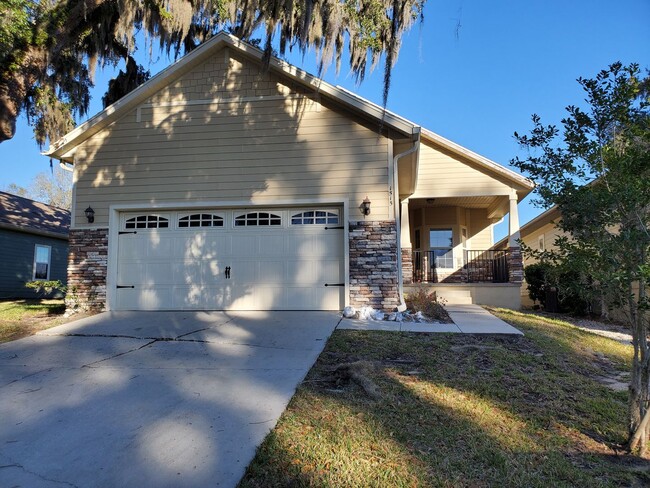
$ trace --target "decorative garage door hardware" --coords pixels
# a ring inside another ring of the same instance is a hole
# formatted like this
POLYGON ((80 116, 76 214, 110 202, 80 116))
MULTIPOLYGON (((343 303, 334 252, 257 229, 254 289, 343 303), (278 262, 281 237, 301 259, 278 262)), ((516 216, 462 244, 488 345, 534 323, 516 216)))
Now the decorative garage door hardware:
POLYGON ((133 289, 136 287, 133 285, 117 285, 116 288, 120 289, 131 288, 129 289, 133 289))
POLYGON ((340 230, 344 229, 344 226, 327 227, 327 226, 323 229, 328 230, 340 230))
POLYGON ((328 287, 333 286, 338 287, 342 287, 346 285, 343 283, 327 283, 323 286, 328 287))
POLYGON ((137 234, 137 231, 120 231, 119 230, 118 235, 129 234, 137 234))

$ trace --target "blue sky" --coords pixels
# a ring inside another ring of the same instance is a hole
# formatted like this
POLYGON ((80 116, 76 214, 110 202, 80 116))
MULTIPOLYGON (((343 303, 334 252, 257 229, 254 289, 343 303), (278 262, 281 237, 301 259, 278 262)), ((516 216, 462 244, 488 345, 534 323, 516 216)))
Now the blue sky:
MULTIPOLYGON (((575 80, 580 76, 591 77, 614 61, 637 62, 645 69, 650 69, 650 0, 499 1, 463 0, 437 1, 429 0, 426 6, 424 23, 416 25, 405 35, 399 59, 394 69, 388 104, 389 109, 506 167, 510 160, 521 153, 513 138, 513 131, 525 132, 531 127, 530 115, 538 113, 544 122, 559 124, 567 104, 581 104, 584 94, 575 80)), ((25 120, 21 117, 13 140, 0 144, 0 189, 11 183, 27 186, 36 174, 49 169, 49 161, 41 156, 25 120)), ((358 86, 343 62, 339 76, 331 66, 324 76, 327 82, 343 86, 377 103, 381 103, 383 72, 380 66, 358 86)), ((112 73, 98 73, 90 111, 91 116, 101 110, 101 99, 112 73)), ((303 57, 294 53, 287 60, 312 73, 316 73, 316 57, 310 52, 303 57)), ((520 221, 524 223, 543 211, 530 205, 530 196, 520 206, 520 221)), ((154 74, 164 68, 169 62, 163 55, 145 66, 154 74)), ((505 223, 496 227, 495 236, 498 240, 508 231, 505 223)))

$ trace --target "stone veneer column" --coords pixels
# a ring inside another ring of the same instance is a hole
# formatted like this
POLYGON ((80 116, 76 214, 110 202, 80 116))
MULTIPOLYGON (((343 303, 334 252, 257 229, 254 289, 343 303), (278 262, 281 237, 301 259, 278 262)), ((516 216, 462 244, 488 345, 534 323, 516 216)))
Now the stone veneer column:
POLYGON ((382 310, 392 310, 399 305, 397 265, 397 231, 395 221, 360 221, 350 223, 349 243, 350 253, 349 267, 350 273, 350 304, 355 307, 368 306, 382 310))
POLYGON ((524 275, 523 268, 524 270, 521 248, 519 247, 510 247, 508 255, 508 263, 509 283, 522 283, 524 275))
POLYGON ((402 247, 401 250, 402 266, 403 284, 413 284, 413 259, 412 248, 406 248, 402 247))
POLYGON ((69 311, 83 311, 87 310, 100 311, 104 310, 106 305, 106 287, 107 267, 108 229, 78 229, 69 231, 68 292, 66 296, 66 305, 69 311))

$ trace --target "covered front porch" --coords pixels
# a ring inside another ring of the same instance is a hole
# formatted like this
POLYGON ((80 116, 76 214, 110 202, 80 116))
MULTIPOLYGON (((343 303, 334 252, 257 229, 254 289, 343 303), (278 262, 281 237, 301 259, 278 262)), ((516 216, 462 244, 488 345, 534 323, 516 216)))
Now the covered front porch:
POLYGON ((401 237, 402 269, 405 294, 424 289, 428 292, 434 292, 445 304, 482 304, 516 309, 520 308, 520 289, 523 277, 522 257, 518 242, 519 230, 517 207, 518 195, 514 191, 509 195, 407 198, 402 200, 401 237), (510 237, 506 248, 494 249, 494 226, 505 218, 508 219, 510 237))
POLYGON ((521 253, 517 242, 519 226, 517 212, 517 199, 515 193, 512 199, 508 196, 453 197, 441 198, 411 198, 402 200, 401 241, 404 283, 455 283, 521 283, 521 253), (494 249, 493 226, 504 218, 506 212, 509 220, 510 242, 506 249, 494 249))
POLYGON ((517 205, 533 188, 532 182, 514 172, 433 133, 422 130, 419 157, 401 160, 399 167, 399 203, 401 275, 405 292, 416 287, 434 290, 450 303, 471 303, 520 308, 520 288, 523 278, 522 254, 519 245, 519 223, 517 205), (508 245, 504 248, 494 249, 494 225, 508 218, 508 245))

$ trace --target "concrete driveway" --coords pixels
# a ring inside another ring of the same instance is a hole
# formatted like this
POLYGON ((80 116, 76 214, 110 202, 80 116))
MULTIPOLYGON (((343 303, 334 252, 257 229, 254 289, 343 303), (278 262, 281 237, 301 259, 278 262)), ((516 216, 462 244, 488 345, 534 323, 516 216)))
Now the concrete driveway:
POLYGON ((315 361, 341 317, 334 312, 121 312, 102 314, 54 328, 34 336, 0 346, 0 486, 45 487, 229 487, 237 484, 262 440, 275 425, 299 383, 315 361))

